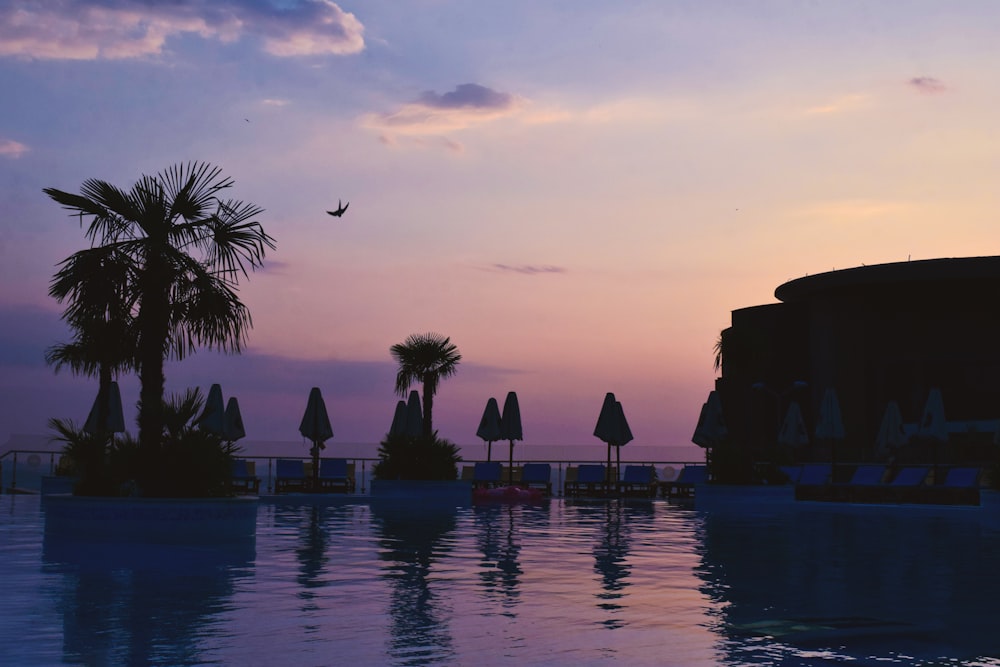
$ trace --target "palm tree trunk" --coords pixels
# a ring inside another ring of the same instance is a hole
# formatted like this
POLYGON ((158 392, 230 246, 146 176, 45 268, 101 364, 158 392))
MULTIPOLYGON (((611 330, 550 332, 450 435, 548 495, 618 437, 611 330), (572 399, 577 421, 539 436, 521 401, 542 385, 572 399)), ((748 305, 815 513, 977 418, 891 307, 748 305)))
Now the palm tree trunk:
POLYGON ((423 436, 427 438, 431 437, 433 432, 432 423, 433 395, 436 387, 433 378, 425 377, 423 381, 423 436))
POLYGON ((139 423, 139 446, 148 453, 157 450, 161 442, 164 426, 163 400, 165 380, 164 371, 164 359, 169 331, 169 303, 168 282, 164 277, 165 271, 154 254, 148 259, 147 270, 143 278, 142 295, 137 320, 139 334, 137 354, 139 365, 140 390, 139 423))

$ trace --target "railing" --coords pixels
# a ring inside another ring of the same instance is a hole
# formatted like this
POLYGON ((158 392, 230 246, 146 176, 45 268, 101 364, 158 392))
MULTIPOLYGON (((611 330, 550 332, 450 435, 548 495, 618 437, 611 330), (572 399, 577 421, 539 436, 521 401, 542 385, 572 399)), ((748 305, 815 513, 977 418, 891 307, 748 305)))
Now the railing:
MULTIPOLYGON (((61 452, 49 450, 9 450, 0 457, 0 493, 39 493, 41 489, 41 478, 55 474, 61 452)), ((514 459, 514 466, 522 466, 526 463, 549 463, 553 469, 553 496, 563 496, 567 470, 572 466, 595 463, 606 464, 605 459, 581 459, 565 460, 543 459, 514 459)), ((274 490, 275 462, 279 459, 312 460, 307 457, 281 456, 238 456, 237 458, 255 462, 255 475, 261 479, 261 486, 270 493, 274 490)), ((354 463, 355 475, 355 487, 362 495, 369 492, 372 479, 372 470, 379 459, 374 457, 330 457, 343 458, 354 463)), ((622 469, 626 465, 653 465, 659 473, 666 466, 673 467, 677 470, 686 465, 702 464, 695 461, 650 461, 621 461, 622 469)), ((461 461, 458 465, 459 477, 464 466, 471 466, 486 459, 470 459, 461 461)))

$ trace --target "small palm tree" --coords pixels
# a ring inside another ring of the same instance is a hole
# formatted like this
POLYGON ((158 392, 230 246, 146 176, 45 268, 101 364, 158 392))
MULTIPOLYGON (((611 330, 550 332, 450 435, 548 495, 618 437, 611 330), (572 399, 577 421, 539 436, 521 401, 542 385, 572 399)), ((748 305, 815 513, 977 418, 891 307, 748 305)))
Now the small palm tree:
POLYGON ((461 358, 458 348, 446 337, 435 333, 411 334, 404 342, 391 346, 390 353, 400 366, 396 377, 395 392, 404 398, 412 383, 420 382, 423 386, 422 398, 423 414, 423 436, 428 438, 433 435, 432 416, 433 402, 440 380, 454 375, 461 358))
MULTIPOLYGON (((114 378, 121 372, 134 370, 137 340, 132 311, 134 306, 127 291, 129 279, 129 260, 108 248, 99 247, 78 252, 62 262, 50 286, 49 294, 60 302, 69 301, 62 318, 74 329, 74 338, 71 342, 54 345, 46 350, 45 359, 57 372, 65 366, 76 375, 97 376, 99 380, 99 397, 105 397, 114 378)), ((107 420, 107 400, 99 400, 97 422, 102 428, 107 420)))
MULTIPOLYGON (((91 219, 85 231, 95 253, 105 252, 119 259, 113 266, 124 269, 122 302, 128 306, 135 334, 135 347, 130 362, 138 369, 141 388, 139 406, 139 446, 143 449, 157 449, 164 432, 164 362, 168 356, 181 359, 200 345, 231 352, 240 351, 252 322, 247 308, 237 296, 238 277, 261 265, 266 249, 276 247, 273 240, 253 218, 264 211, 255 205, 219 198, 234 182, 221 176, 220 168, 196 162, 172 167, 154 176, 143 176, 128 192, 96 178, 85 181, 79 195, 47 187, 43 192, 81 219, 91 219)), ((68 259, 56 278, 71 301, 70 309, 92 312, 85 285, 113 270, 91 261, 87 250, 68 259)))

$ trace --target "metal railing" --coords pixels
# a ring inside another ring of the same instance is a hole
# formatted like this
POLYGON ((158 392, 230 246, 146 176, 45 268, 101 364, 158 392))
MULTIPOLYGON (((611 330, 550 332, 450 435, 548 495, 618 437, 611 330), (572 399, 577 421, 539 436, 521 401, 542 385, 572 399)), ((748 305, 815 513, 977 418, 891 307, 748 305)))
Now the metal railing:
MULTIPOLYGON (((0 493, 41 493, 41 478, 55 475, 62 452, 57 450, 9 450, 0 456, 0 493)), ((553 470, 552 487, 554 496, 563 496, 567 469, 582 464, 606 464, 605 459, 514 459, 515 467, 530 463, 549 463, 553 470)), ((261 487, 273 493, 275 478, 275 462, 280 459, 288 459, 310 461, 309 457, 279 456, 248 456, 235 457, 255 463, 255 475, 261 479, 261 487)), ((379 461, 378 457, 329 457, 344 458, 355 466, 355 487, 362 496, 370 491, 374 465, 379 461)), ((622 461, 622 469, 626 465, 651 465, 657 468, 657 472, 668 466, 678 470, 686 465, 698 465, 702 462, 692 461, 650 460, 646 461, 622 461)), ((471 466, 486 459, 467 459, 458 463, 457 477, 461 477, 462 467, 471 466)))

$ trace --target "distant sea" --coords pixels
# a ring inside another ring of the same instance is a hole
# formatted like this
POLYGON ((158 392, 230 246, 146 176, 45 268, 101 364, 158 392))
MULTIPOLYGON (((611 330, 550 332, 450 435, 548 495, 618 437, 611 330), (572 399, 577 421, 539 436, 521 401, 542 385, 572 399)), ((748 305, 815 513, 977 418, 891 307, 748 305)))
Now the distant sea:
MULTIPOLYGON (((514 461, 582 462, 607 460, 607 446, 595 438, 595 442, 577 445, 544 445, 515 442, 514 461)), ((704 461, 704 451, 693 444, 685 446, 638 445, 630 444, 621 448, 620 461, 636 463, 687 463, 704 461)), ((307 440, 302 439, 287 441, 245 440, 237 443, 241 455, 249 457, 308 457, 311 444, 307 440)), ((327 441, 322 456, 355 459, 373 459, 378 457, 378 443, 339 442, 333 439, 327 441)), ((57 452, 61 450, 61 443, 51 441, 50 435, 14 434, 0 446, 0 455, 13 449, 34 451, 57 452)), ((465 461, 487 460, 487 448, 484 443, 459 445, 460 454, 465 461)), ((503 461, 509 457, 509 443, 497 442, 492 445, 491 459, 503 461)), ((613 460, 617 453, 612 449, 611 453, 613 460)))

